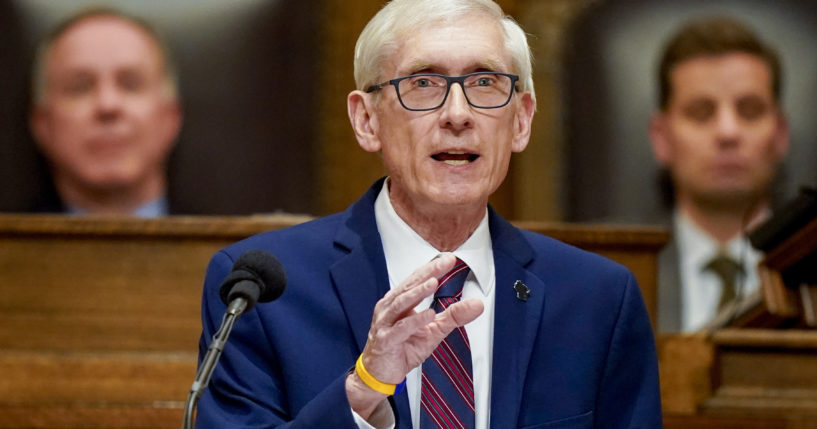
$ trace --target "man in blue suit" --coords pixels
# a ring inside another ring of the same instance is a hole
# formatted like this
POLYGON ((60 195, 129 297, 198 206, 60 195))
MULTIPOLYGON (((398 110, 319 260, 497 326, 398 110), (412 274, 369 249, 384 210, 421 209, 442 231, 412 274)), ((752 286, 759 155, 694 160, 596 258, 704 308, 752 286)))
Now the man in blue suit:
POLYGON ((634 276, 618 264, 537 234, 514 228, 487 205, 488 199, 504 179, 512 152, 521 152, 528 143, 535 104, 529 50, 523 30, 490 0, 392 0, 373 18, 361 34, 354 54, 357 89, 348 96, 349 117, 361 148, 380 154, 389 173, 343 213, 248 238, 217 253, 209 265, 204 290, 201 353, 205 352, 226 308, 219 298, 219 286, 238 256, 253 248, 275 253, 287 270, 288 286, 279 300, 258 306, 238 320, 209 386, 199 404, 198 427, 399 428, 660 428, 661 418, 656 355, 650 323, 634 276), (454 297, 439 298, 455 266, 467 276, 454 297), (446 390, 434 369, 441 368, 458 393, 433 395, 446 390), (444 311, 429 308, 448 298, 444 311))

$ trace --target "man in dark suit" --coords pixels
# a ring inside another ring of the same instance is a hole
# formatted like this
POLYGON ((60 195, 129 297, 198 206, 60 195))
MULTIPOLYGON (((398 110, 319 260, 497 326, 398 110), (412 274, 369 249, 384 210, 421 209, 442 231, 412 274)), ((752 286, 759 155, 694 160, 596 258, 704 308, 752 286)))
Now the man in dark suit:
POLYGON ((535 104, 529 51, 524 32, 490 0, 395 0, 386 5, 367 25, 357 42, 354 70, 358 88, 348 96, 349 117, 361 148, 380 154, 390 174, 344 212, 296 226, 251 237, 216 253, 208 268, 203 297, 201 353, 205 352, 225 310, 218 289, 237 257, 249 249, 263 249, 277 255, 287 271, 288 285, 280 300, 260 305, 239 320, 199 407, 198 427, 432 428, 661 427, 661 416, 655 348, 649 320, 633 274, 611 261, 513 226, 487 206, 489 196, 505 178, 512 152, 521 152, 528 143, 535 104))
POLYGON ((766 219, 771 212, 772 187, 779 167, 788 149, 788 125, 779 103, 782 73, 777 53, 744 24, 733 19, 716 17, 700 19, 687 23, 669 40, 662 56, 659 72, 659 109, 651 119, 650 136, 656 158, 667 171, 666 189, 673 208, 673 241, 667 245, 660 258, 658 326, 661 331, 692 331, 714 328, 728 322, 729 318, 759 298, 759 284, 756 266, 762 255, 750 245, 745 232, 766 219))

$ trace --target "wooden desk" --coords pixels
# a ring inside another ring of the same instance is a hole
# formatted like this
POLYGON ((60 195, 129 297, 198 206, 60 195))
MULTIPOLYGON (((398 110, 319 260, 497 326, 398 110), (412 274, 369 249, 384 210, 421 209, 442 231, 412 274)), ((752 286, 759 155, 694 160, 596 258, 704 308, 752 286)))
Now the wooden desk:
MULTIPOLYGON (((194 376, 200 325, 200 296, 206 264, 213 253, 221 247, 255 233, 299 223, 307 218, 286 216, 260 217, 176 217, 150 220, 43 216, 0 215, 0 352, 0 428, 178 428, 181 422, 182 408, 194 376)), ((641 285, 649 308, 655 313, 655 254, 668 238, 665 231, 653 228, 622 228, 527 223, 523 226, 613 258, 632 268, 641 285)))
POLYGON ((800 330, 724 329, 711 334, 665 335, 657 338, 660 368, 661 388, 665 428, 670 429, 746 428, 817 429, 817 332, 800 330))

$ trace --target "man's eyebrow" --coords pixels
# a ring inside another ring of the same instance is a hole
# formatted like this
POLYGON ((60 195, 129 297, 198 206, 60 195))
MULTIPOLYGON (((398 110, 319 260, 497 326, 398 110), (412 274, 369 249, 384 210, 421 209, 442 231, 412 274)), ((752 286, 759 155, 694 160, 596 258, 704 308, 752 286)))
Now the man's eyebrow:
POLYGON ((493 59, 489 59, 478 63, 474 66, 474 69, 482 69, 494 71, 499 71, 503 69, 503 66, 501 61, 493 59))
MULTIPOLYGON (((409 63, 406 74, 413 74, 425 71, 436 72, 440 72, 444 67, 430 62, 417 60, 409 63)), ((497 71, 503 71, 502 61, 495 59, 487 59, 487 60, 476 62, 470 65, 465 69, 470 71, 469 72, 482 70, 497 71)))
POLYGON ((423 71, 432 70, 437 70, 435 66, 430 63, 426 62, 418 61, 414 61, 409 64, 407 70, 407 74, 414 74, 423 71))

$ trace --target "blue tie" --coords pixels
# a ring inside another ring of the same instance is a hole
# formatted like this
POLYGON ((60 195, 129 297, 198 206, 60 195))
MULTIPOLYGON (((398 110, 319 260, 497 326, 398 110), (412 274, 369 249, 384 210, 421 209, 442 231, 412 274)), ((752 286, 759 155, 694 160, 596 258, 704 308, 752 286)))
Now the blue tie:
MULTIPOLYGON (((422 365, 422 384, 420 429, 446 428, 469 429, 475 428, 473 383, 472 376, 472 364, 469 341, 465 329, 461 326, 450 333, 422 365)), ((458 259, 454 268, 441 278, 432 308, 439 313, 452 304, 460 300, 464 282, 470 270, 464 262, 458 259)))

